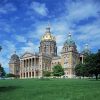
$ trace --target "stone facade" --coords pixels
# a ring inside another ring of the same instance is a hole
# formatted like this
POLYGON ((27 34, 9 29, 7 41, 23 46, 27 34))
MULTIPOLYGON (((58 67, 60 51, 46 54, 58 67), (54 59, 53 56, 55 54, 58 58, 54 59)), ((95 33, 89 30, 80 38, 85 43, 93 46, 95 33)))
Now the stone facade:
POLYGON ((54 36, 52 36, 52 33, 50 31, 50 27, 48 27, 47 29, 46 27, 46 32, 45 33, 42 37, 40 44, 39 51, 40 54, 43 53, 53 57, 53 56, 57 56, 57 50, 56 41, 54 36))
POLYGON ((71 78, 75 76, 75 70, 74 72, 75 67, 79 62, 79 55, 77 49, 77 48, 74 41, 72 40, 70 32, 67 39, 68 40, 66 40, 62 49, 61 56, 61 65, 63 66, 65 73, 66 77, 67 77, 71 78))
POLYGON ((10 73, 17 75, 19 75, 20 67, 20 61, 19 57, 15 54, 14 53, 11 57, 10 61, 9 62, 9 69, 10 73))
POLYGON ((12 62, 12 59, 14 55, 13 54, 9 63, 10 73, 12 73, 16 75, 17 74, 19 74, 20 78, 38 78, 43 76, 43 71, 52 71, 52 68, 54 65, 61 64, 64 69, 65 75, 66 77, 71 78, 75 77, 75 72, 74 70, 77 63, 78 65, 79 61, 82 61, 83 64, 83 55, 78 53, 76 44, 75 43, 72 38, 70 33, 69 33, 67 38, 63 45, 62 51, 61 52, 61 56, 58 56, 57 53, 56 39, 55 38, 52 34, 50 30, 50 27, 47 27, 45 33, 42 37, 40 43, 39 49, 39 53, 34 53, 26 52, 20 57, 20 61, 18 57, 16 54, 17 57, 15 57, 16 59, 14 63, 14 58, 12 62))

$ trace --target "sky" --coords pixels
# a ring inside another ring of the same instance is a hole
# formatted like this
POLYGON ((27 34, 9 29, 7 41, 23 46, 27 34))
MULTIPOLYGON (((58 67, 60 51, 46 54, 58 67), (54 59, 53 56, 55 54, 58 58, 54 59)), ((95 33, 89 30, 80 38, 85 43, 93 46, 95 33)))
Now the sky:
POLYGON ((0 0, 0 46, 2 46, 2 50, 0 53, 0 62, 7 72, 9 72, 9 67, 8 63, 11 56, 16 50, 16 54, 20 56, 24 54, 26 52, 37 52, 39 51, 38 47, 41 39, 41 36, 45 33, 45 29, 47 26, 49 21, 50 25, 52 34, 53 35, 57 38, 56 39, 58 50, 58 54, 60 54, 60 52, 66 39, 69 32, 72 34, 72 37, 75 42, 77 46, 78 51, 81 52, 84 48, 85 44, 89 44, 89 49, 93 52, 97 52, 100 47, 100 0, 0 0))

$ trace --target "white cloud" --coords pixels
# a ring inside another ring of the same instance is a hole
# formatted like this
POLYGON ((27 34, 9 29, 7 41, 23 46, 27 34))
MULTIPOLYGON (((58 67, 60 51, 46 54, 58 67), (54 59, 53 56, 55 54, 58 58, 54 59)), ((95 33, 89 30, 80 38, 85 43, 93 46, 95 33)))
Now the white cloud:
POLYGON ((3 51, 6 53, 10 52, 10 54, 14 52, 16 50, 15 43, 10 42, 12 41, 4 40, 3 43, 3 48, 4 46, 3 51))
POLYGON ((78 40, 90 41, 94 40, 98 40, 99 42, 100 35, 99 22, 97 25, 97 21, 98 21, 97 19, 94 23, 90 23, 83 26, 81 26, 77 27, 77 32, 81 33, 82 34, 78 34, 77 37, 78 40))
POLYGON ((10 41, 6 40, 4 40, 3 43, 2 48, 3 48, 1 52, 0 53, 0 62, 4 68, 8 68, 9 65, 8 64, 11 56, 14 52, 16 49, 15 44, 10 41))
POLYGON ((0 13, 3 14, 7 14, 8 12, 12 12, 17 10, 17 8, 11 3, 7 3, 4 5, 0 6, 0 13))
POLYGON ((34 30, 32 29, 29 31, 27 36, 28 38, 32 38, 39 39, 40 40, 42 35, 45 33, 46 26, 47 26, 46 22, 39 22, 38 24, 38 22, 34 24, 35 29, 34 30))
POLYGON ((74 22, 75 20, 75 22, 78 21, 85 19, 88 19, 90 17, 99 17, 99 13, 100 9, 99 8, 99 3, 98 5, 95 1, 95 3, 91 1, 92 2, 90 2, 83 0, 82 1, 80 0, 81 1, 76 2, 78 1, 74 2, 70 2, 72 3, 66 5, 67 9, 66 7, 67 11, 66 9, 67 13, 66 11, 66 16, 67 20, 74 22))
POLYGON ((26 42, 27 41, 25 37, 20 35, 15 35, 16 40, 19 42, 26 42))
MULTIPOLYGON (((58 35, 56 36, 56 40, 58 44, 62 44, 63 41, 64 43, 65 37, 64 33, 63 35, 58 35)), ((67 37, 67 36, 66 35, 66 37, 67 37)))
POLYGON ((16 31, 15 30, 12 26, 11 28, 11 25, 4 20, 2 19, 0 19, 0 31, 3 31, 7 33, 12 32, 16 31))
POLYGON ((20 51, 20 55, 21 55, 26 52, 29 52, 34 53, 40 51, 38 49, 38 45, 33 43, 32 41, 28 41, 27 43, 26 41, 26 46, 20 48, 19 53, 20 51))
POLYGON ((61 50, 62 52, 63 45, 58 45, 57 48, 57 54, 60 55, 61 55, 61 50))
POLYGON ((43 3, 36 2, 32 2, 31 6, 29 7, 39 14, 43 16, 47 16, 48 12, 48 10, 45 4, 43 3))

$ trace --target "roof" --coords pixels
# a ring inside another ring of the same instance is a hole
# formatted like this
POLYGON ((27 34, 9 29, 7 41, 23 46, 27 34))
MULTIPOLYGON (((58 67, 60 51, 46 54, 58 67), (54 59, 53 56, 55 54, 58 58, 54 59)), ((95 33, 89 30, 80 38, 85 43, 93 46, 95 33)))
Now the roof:
POLYGON ((46 30, 45 34, 42 36, 41 41, 45 41, 50 40, 51 41, 55 41, 55 38, 50 31, 50 27, 47 27, 46 30))
POLYGON ((83 51, 82 50, 82 54, 90 54, 91 52, 88 46, 88 44, 85 44, 85 47, 83 51))
POLYGON ((20 60, 18 55, 14 54, 11 56, 10 62, 8 63, 14 63, 19 61, 20 60))
POLYGON ((70 46, 74 46, 75 44, 74 40, 72 38, 70 33, 69 32, 67 39, 64 44, 65 45, 70 46))

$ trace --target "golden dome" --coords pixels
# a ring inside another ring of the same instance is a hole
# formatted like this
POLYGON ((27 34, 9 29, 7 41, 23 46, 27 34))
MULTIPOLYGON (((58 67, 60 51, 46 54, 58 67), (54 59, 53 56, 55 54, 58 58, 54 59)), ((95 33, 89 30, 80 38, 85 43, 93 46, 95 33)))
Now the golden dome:
POLYGON ((47 27, 46 30, 45 34, 42 36, 41 41, 50 40, 51 41, 55 41, 55 37, 51 35, 53 34, 50 32, 50 27, 47 27))

